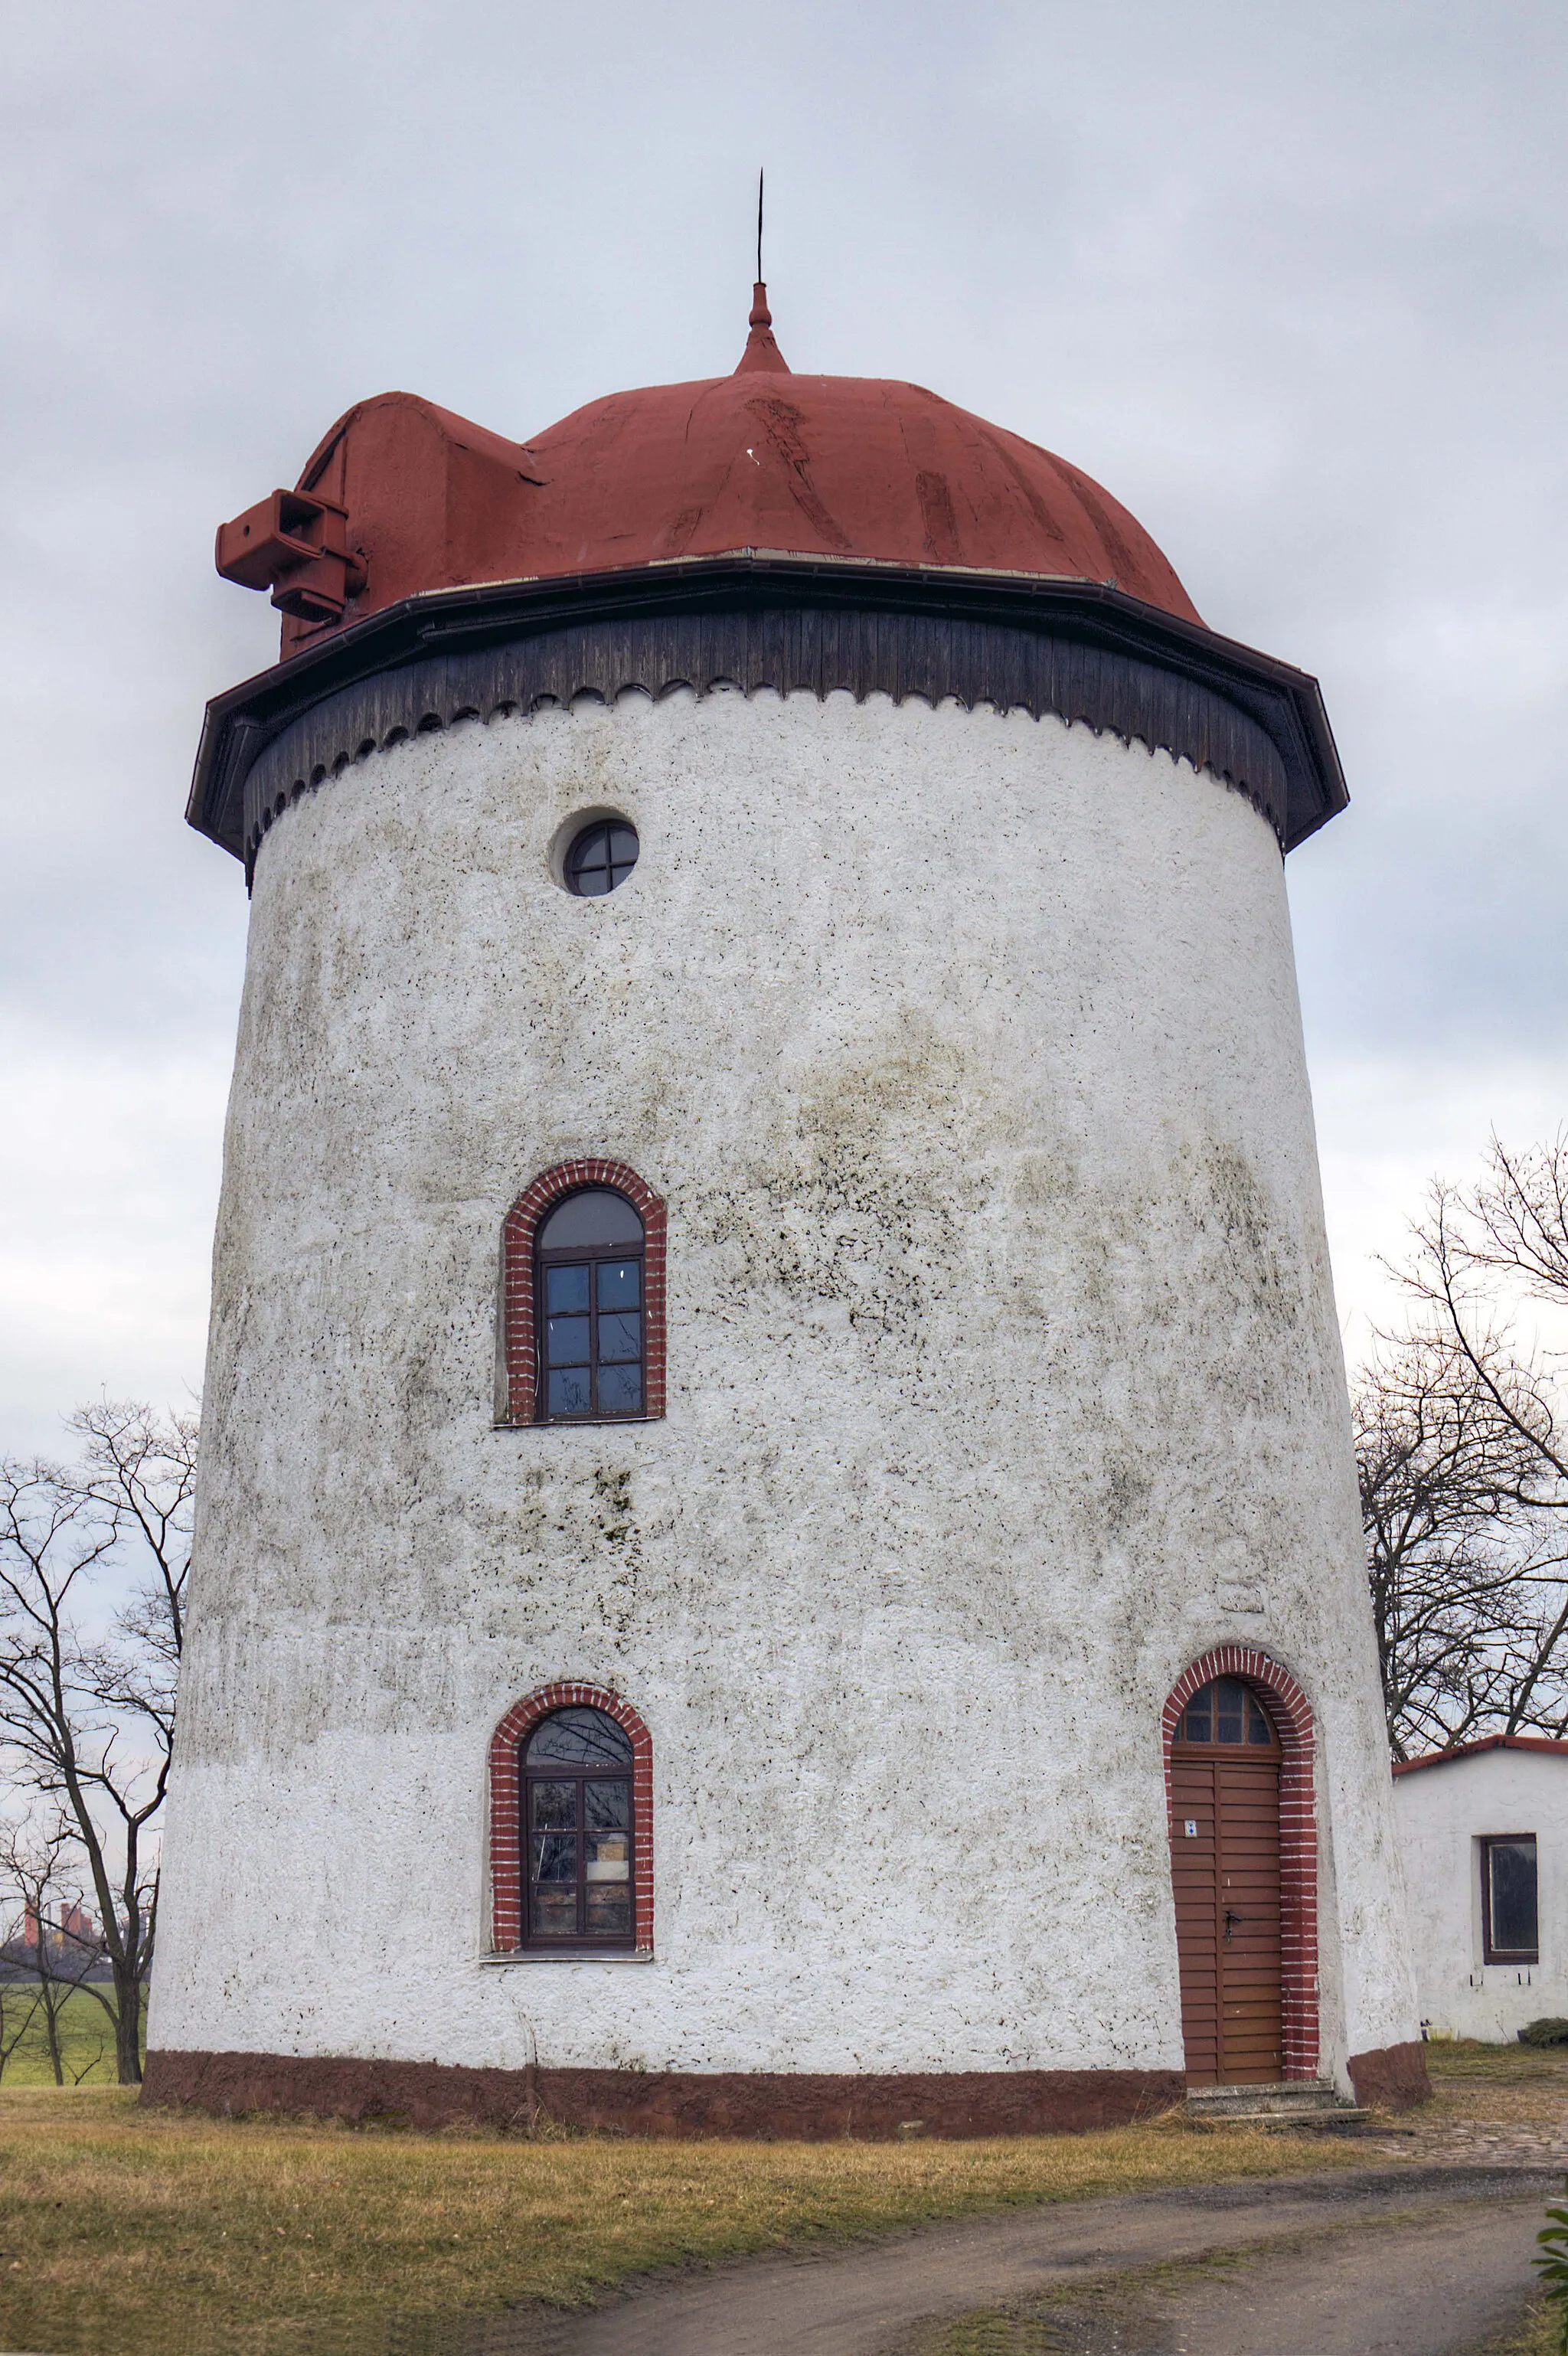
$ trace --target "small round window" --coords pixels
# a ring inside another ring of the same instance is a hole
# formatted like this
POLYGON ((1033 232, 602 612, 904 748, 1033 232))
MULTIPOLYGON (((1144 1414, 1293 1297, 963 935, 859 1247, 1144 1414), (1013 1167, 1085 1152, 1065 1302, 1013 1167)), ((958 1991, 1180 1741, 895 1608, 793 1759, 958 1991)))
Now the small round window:
POLYGON ((564 881, 569 891, 580 896, 602 896, 616 889, 632 872, 637 861, 639 845, 635 830, 622 819, 598 820, 581 829, 570 844, 564 864, 564 881))

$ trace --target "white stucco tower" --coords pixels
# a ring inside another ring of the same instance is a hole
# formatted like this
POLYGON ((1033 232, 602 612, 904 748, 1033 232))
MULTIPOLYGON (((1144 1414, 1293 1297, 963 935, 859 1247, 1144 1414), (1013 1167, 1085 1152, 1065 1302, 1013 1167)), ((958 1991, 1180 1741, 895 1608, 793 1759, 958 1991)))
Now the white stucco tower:
POLYGON ((1209 631, 1139 525, 1072 467, 913 386, 792 374, 759 295, 734 375, 608 398, 523 445, 395 393, 340 420, 300 478, 219 533, 219 568, 283 606, 283 659, 210 706, 189 815, 244 863, 254 898, 217 1243, 197 1564, 152 2023, 152 2098, 513 2116, 522 2103, 636 2130, 961 2133, 1128 2117, 1198 2080, 1315 2075, 1395 2098, 1421 2075, 1281 855, 1346 798, 1316 683, 1209 631))

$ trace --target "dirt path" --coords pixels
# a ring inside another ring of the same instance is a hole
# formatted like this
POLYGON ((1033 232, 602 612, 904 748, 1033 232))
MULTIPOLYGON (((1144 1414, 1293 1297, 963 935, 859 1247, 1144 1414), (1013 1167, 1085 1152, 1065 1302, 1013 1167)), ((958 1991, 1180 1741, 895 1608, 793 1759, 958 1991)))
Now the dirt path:
POLYGON ((1054 2326, 992 2340, 997 2349, 1122 2350, 1154 2356, 1201 2348, 1205 2355, 1385 2356, 1457 2356, 1519 2316, 1530 2289, 1529 2256, 1543 2193, 1561 2188, 1558 2173, 1535 2168, 1420 2167, 1251 2182, 1024 2211, 940 2226, 877 2248, 808 2258, 752 2261, 713 2276, 656 2288, 564 2327, 553 2344, 563 2356, 892 2356, 892 2351, 940 2351, 955 2319, 1025 2303, 1054 2326), (1226 2278, 1126 2282, 1141 2270, 1253 2250, 1256 2258, 1226 2278), (1039 2301, 1088 2286, 1096 2297, 1046 2309, 1039 2301), (1133 2300, 1109 2298, 1113 2276, 1133 2300))
POLYGON ((1359 2224, 1286 2244, 1266 2243, 1234 2262, 1171 2268, 1110 2286, 1098 2295, 1026 2302, 1021 2311, 981 2312, 953 2327, 923 2331, 905 2344, 910 2356, 957 2356, 980 2345, 998 2355, 1050 2351, 1057 2356, 1469 2356, 1517 2329, 1529 2298, 1538 2206, 1511 2198, 1503 2203, 1477 2202, 1415 2222, 1359 2224))

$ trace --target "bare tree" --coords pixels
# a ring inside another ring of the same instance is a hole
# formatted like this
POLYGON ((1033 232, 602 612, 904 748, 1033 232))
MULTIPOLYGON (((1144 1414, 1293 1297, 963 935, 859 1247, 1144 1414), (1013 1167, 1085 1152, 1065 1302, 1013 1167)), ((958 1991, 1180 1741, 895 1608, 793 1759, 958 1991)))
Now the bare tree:
MULTIPOLYGON (((0 1837, 0 1880, 21 1899, 21 1935, 8 1940, 3 1957, 8 1968, 31 1986, 35 1998, 33 2016, 40 2029, 56 2085, 66 2083, 67 2067, 62 2030, 70 1997, 82 1988, 97 1999, 112 2028, 115 2007, 89 1978, 103 1952, 101 1933, 81 1902, 82 1892, 69 1869, 79 1847, 68 1821, 58 1815, 45 1830, 12 1823, 0 1837)), ((71 2066, 71 2076, 79 2083, 86 2070, 71 2066)))
POLYGON ((165 1794, 174 1739, 175 1680, 183 1638, 197 1430, 194 1418, 157 1418, 145 1407, 102 1401, 69 1419, 82 1453, 74 1467, 41 1462, 0 1467, 0 1740, 12 1783, 59 1809, 79 1850, 95 1901, 112 1980, 116 2059, 121 2083, 140 2081, 142 2007, 156 1931, 155 1823, 165 1794))
POLYGON ((1451 1337, 1427 1331, 1381 1343, 1356 1386, 1352 1401, 1369 1575, 1391 1747, 1400 1760, 1488 1732, 1560 1728, 1568 1713, 1563 1637, 1568 1606, 1563 1558, 1568 1534, 1537 1477, 1535 1453, 1507 1419, 1451 1337))
POLYGON ((0 1961, 0 2079, 9 2065, 16 2051, 31 2030, 39 2002, 38 1989, 31 1975, 18 1972, 14 1977, 0 1961))
POLYGON ((1513 1320, 1526 1301, 1568 1311, 1568 1138, 1518 1156, 1493 1140, 1483 1180, 1469 1191, 1435 1183, 1415 1232, 1413 1261, 1398 1273, 1415 1305, 1414 1330, 1401 1337, 1381 1336, 1353 1399, 1363 1514, 1391 1741, 1398 1758, 1488 1732, 1563 1732, 1568 1726, 1568 1450, 1559 1426, 1559 1359, 1519 1344, 1513 1320))

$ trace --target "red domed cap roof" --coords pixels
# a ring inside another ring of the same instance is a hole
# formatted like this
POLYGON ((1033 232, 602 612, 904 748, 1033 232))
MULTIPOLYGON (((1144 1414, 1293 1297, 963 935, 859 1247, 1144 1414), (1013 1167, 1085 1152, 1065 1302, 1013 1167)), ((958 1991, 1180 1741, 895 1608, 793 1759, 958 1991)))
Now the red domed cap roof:
POLYGON ((542 570, 595 570, 752 548, 805 554, 1111 581, 1125 592, 1189 619, 1199 618, 1171 565, 1133 517, 1095 483, 1050 453, 910 382, 792 373, 777 352, 764 306, 759 302, 746 354, 732 376, 618 394, 588 404, 529 444, 546 485, 537 521, 542 570))
POLYGON ((731 376, 623 392, 596 401, 519 445, 411 396, 394 392, 359 405, 331 431, 291 494, 279 494, 219 533, 219 569, 252 585, 268 585, 260 534, 271 516, 276 598, 286 613, 283 652, 414 593, 473 583, 605 572, 746 550, 1101 582, 1192 622, 1199 618, 1171 565, 1133 517, 1093 480, 1049 452, 909 382, 794 374, 780 353, 759 286, 745 354, 731 376), (331 550, 335 530, 349 556, 307 562, 306 541, 331 550), (324 510, 314 521, 303 513, 313 493, 324 510))

